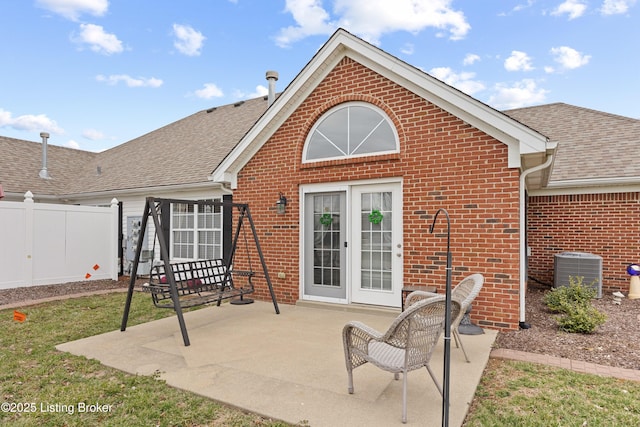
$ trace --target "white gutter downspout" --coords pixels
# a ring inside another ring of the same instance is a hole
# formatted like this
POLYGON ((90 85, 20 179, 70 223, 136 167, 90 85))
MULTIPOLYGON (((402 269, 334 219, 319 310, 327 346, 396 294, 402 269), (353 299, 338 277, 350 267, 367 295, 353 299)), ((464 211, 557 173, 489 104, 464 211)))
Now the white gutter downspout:
POLYGON ((526 223, 526 190, 526 177, 531 173, 542 170, 550 166, 553 160, 553 153, 548 155, 546 161, 542 164, 523 171, 520 177, 519 206, 520 225, 519 230, 520 246, 519 279, 519 325, 520 329, 529 329, 530 325, 525 322, 525 299, 526 293, 527 271, 526 223))

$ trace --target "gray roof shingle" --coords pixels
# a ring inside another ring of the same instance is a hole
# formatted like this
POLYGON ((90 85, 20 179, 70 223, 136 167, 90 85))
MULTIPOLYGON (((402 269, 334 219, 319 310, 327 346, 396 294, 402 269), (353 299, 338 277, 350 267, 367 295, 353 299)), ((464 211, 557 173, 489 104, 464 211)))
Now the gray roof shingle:
POLYGON ((510 110, 504 113, 548 137, 552 142, 558 142, 557 153, 550 178, 550 183, 556 181, 604 178, 640 178, 640 161, 635 160, 634 155, 640 146, 640 120, 561 103, 555 103, 539 106, 510 110))
POLYGON ((77 180, 83 181, 79 177, 78 170, 80 165, 91 162, 96 157, 96 153, 78 150, 47 144, 47 169, 51 179, 43 179, 38 176, 42 166, 42 143, 9 138, 0 136, 0 182, 5 192, 13 192, 23 194, 27 191, 31 191, 35 194, 57 196, 63 195, 70 182, 77 180))
MULTIPOLYGON (((267 100, 262 97, 201 111, 101 153, 95 153, 48 145, 48 170, 52 180, 41 179, 38 175, 41 168, 42 144, 0 136, 0 181, 6 192, 24 193, 28 190, 41 195, 64 196, 150 187, 206 183, 210 174, 267 109, 267 100), (99 166, 102 173, 96 173, 99 166)), ((640 177, 640 162, 634 160, 634 154, 640 146, 640 120, 615 115, 561 103, 551 104, 504 111, 507 115, 559 143, 550 182, 575 179, 640 177)))
POLYGON ((56 196, 161 186, 180 185, 208 182, 208 176, 266 110, 267 102, 265 96, 245 101, 201 111, 101 153, 93 153, 48 145, 48 170, 53 179, 48 181, 37 177, 41 167, 41 144, 32 142, 0 137, 0 181, 6 191, 19 192, 29 191, 56 196))

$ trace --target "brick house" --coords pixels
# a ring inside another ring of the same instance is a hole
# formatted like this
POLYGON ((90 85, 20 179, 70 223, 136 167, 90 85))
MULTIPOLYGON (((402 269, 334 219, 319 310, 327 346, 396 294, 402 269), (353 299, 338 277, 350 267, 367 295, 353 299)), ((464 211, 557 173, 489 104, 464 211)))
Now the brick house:
POLYGON ((441 82, 340 29, 327 42, 211 175, 214 181, 231 185, 234 201, 250 203, 257 228, 264 234, 261 242, 271 270, 277 278, 276 293, 280 301, 291 304, 301 299, 339 303, 358 303, 400 307, 402 285, 435 285, 443 292, 446 256, 446 222, 437 224, 438 233, 428 234, 436 210, 446 208, 451 218, 451 242, 454 282, 475 271, 485 275, 485 286, 474 307, 474 319, 484 327, 512 329, 518 326, 521 290, 526 282, 520 261, 524 250, 520 213, 525 188, 537 188, 546 183, 547 172, 555 145, 540 133, 441 82), (287 198, 286 213, 278 216, 275 204, 281 194, 287 198))
POLYGON ((602 257, 602 287, 605 292, 628 291, 629 277, 626 273, 626 265, 640 261, 640 247, 638 240, 640 233, 640 162, 635 161, 635 154, 640 146, 640 120, 630 118, 560 103, 507 111, 506 114, 538 130, 559 144, 548 183, 544 187, 529 190, 527 211, 527 243, 530 249, 528 278, 547 284, 554 283, 554 255, 566 251, 593 253, 602 257))
MULTIPOLYGON (((444 207, 450 215, 454 282, 476 271, 485 275, 485 285, 473 308, 472 320, 485 328, 514 329, 524 325, 527 279, 553 283, 553 254, 565 251, 591 252, 603 256, 604 290, 627 290, 626 263, 640 261, 637 240, 640 217, 640 165, 617 153, 632 153, 640 144, 640 121, 559 103, 499 112, 343 30, 338 30, 274 101, 275 94, 199 112, 102 153, 89 153, 51 146, 49 167, 53 180, 39 180, 40 144, 0 137, 0 181, 7 199, 18 199, 30 189, 37 200, 61 203, 105 204, 115 197, 124 202, 123 222, 142 213, 145 196, 196 199, 232 198, 249 204, 279 302, 292 304, 304 300, 343 304, 369 304, 400 307, 402 285, 432 285, 444 290, 446 254, 446 220, 439 215, 434 234, 428 232, 436 212, 444 207), (285 214, 278 214, 276 204, 286 198, 285 214)), ((194 256, 198 256, 197 230, 175 229, 172 222, 169 234, 172 260, 182 258, 173 236, 193 231, 194 256)), ((258 297, 270 298, 258 284, 258 297)), ((211 243, 213 249, 221 247, 220 237, 211 243)), ((221 237, 223 230, 208 230, 221 237)))

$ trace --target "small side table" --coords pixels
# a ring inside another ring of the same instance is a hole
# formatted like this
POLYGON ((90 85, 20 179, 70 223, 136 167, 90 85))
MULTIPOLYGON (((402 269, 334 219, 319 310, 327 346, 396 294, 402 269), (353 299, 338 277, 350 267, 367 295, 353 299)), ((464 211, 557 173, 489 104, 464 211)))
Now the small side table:
POLYGON ((405 300, 406 296, 412 292, 417 290, 422 291, 433 293, 434 293, 438 292, 435 286, 404 286, 401 291, 401 303, 402 311, 404 311, 405 304, 405 300))

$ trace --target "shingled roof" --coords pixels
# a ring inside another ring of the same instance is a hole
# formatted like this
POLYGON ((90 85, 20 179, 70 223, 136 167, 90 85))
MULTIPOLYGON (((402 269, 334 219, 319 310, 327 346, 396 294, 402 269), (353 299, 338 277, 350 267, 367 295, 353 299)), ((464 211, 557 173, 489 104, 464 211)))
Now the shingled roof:
POLYGON ((98 155, 94 153, 47 144, 47 169, 51 179, 43 179, 39 177, 39 173, 42 168, 42 144, 40 143, 5 137, 0 136, 0 182, 5 192, 19 193, 21 195, 28 191, 36 194, 48 196, 60 196, 64 194, 69 183, 75 179, 79 178, 78 173, 79 165, 91 162, 98 155))
POLYGON ((640 120, 561 103, 554 103, 539 106, 510 110, 504 113, 550 138, 551 142, 557 142, 558 146, 552 172, 550 176, 549 187, 561 182, 606 179, 640 179, 640 162, 634 159, 634 155, 640 146, 640 120))
MULTIPOLYGON (((5 192, 23 193, 29 190, 41 196, 65 197, 92 193, 161 186, 177 186, 202 183, 207 183, 210 174, 267 109, 267 99, 262 97, 201 111, 106 151, 95 153, 48 145, 48 170, 52 180, 39 179, 42 143, 0 137, 0 180, 5 192)), ((505 111, 507 115, 559 143, 549 185, 563 182, 605 179, 640 179, 640 162, 634 161, 632 154, 640 147, 640 120, 630 118, 561 103, 550 104, 505 111)))
POLYGON ((182 186, 190 184, 207 183, 211 172, 267 109, 266 97, 262 97, 201 111, 101 153, 93 153, 48 145, 48 171, 53 179, 45 180, 38 177, 41 166, 41 144, 32 142, 0 137, 0 180, 6 192, 24 193, 28 190, 40 194, 61 196, 77 196, 81 194, 161 186, 182 186))

